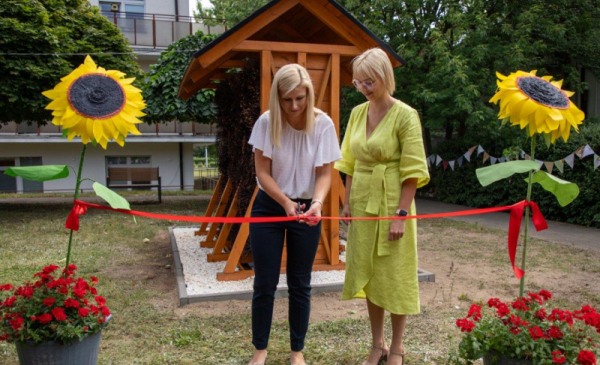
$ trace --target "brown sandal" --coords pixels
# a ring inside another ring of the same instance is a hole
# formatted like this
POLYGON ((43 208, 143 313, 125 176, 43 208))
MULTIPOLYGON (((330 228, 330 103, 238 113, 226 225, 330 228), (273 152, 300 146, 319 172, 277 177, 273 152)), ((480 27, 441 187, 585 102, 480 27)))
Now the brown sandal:
POLYGON ((404 365, 404 361, 405 353, 403 352, 399 352, 401 353, 390 351, 389 353, 390 357, 391 355, 400 356, 402 359, 402 365, 404 365))
POLYGON ((373 363, 367 361, 363 362, 363 364, 361 365, 377 365, 382 361, 387 361, 388 356, 389 352, 389 349, 383 347, 373 346, 371 347, 374 349, 376 349, 381 350, 381 354, 379 359, 378 359, 376 363, 373 364, 373 363))

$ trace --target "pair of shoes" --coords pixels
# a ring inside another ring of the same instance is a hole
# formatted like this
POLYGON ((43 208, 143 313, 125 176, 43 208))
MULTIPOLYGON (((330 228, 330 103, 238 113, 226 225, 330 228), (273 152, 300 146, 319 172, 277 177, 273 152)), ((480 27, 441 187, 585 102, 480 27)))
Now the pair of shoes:
POLYGON ((363 362, 363 364, 361 365, 376 365, 380 363, 382 361, 387 361, 388 355, 390 350, 384 347, 372 346, 373 349, 376 349, 381 350, 381 354, 377 362, 373 363, 372 363, 368 361, 363 362))
POLYGON ((404 361, 405 353, 404 351, 400 352, 396 352, 390 351, 389 354, 390 358, 392 356, 398 356, 402 358, 402 365, 404 365, 404 361))

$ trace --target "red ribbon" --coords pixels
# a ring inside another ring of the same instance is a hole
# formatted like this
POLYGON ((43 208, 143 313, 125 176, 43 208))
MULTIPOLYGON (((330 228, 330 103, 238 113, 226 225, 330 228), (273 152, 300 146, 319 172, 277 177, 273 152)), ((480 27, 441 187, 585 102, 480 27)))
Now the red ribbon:
MULTIPOLYGON (((528 206, 532 208, 532 220, 537 231, 546 230, 548 226, 546 221, 536 203, 524 200, 513 205, 489 208, 475 209, 462 211, 420 215, 402 217, 398 216, 390 217, 354 217, 342 218, 349 220, 392 220, 421 219, 442 218, 492 213, 511 210, 508 234, 508 249, 515 276, 519 279, 524 275, 524 271, 515 265, 515 259, 524 208, 528 206)), ((260 223, 294 221, 299 219, 295 216, 285 217, 202 217, 161 214, 113 208, 101 205, 76 200, 65 224, 66 229, 79 230, 79 215, 86 213, 88 207, 103 210, 107 210, 137 216, 156 219, 172 220, 201 223, 260 223)), ((321 217, 322 220, 340 220, 342 217, 321 217)))

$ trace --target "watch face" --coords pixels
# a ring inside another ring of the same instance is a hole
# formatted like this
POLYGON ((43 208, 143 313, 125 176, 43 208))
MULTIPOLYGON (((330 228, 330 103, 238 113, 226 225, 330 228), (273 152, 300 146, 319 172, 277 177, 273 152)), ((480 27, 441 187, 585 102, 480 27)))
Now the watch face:
POLYGON ((399 209, 396 213, 396 215, 401 216, 407 216, 408 214, 408 212, 402 209, 399 209))

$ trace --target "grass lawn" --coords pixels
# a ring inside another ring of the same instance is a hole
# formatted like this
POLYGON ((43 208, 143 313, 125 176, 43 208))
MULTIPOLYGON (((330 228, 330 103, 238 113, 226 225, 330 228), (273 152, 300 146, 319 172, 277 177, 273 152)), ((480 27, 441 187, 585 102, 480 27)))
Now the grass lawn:
MULTIPOLYGON (((175 281, 171 267, 172 261, 167 231, 175 222, 137 218, 137 224, 128 216, 90 209, 81 219, 81 230, 74 235, 73 262, 79 266, 81 275, 98 277, 100 294, 106 297, 114 318, 102 335, 99 364, 246 364, 252 351, 249 302, 234 301, 215 303, 201 303, 181 308, 177 307, 175 281)), ((407 353, 406 364, 445 364, 451 350, 456 348, 459 332, 454 325, 455 320, 465 314, 472 300, 485 300, 492 296, 509 299, 518 294, 518 282, 513 276, 506 250, 506 233, 450 220, 424 220, 419 223, 420 267, 436 274, 436 283, 422 283, 421 288, 422 314, 409 319, 405 342, 407 353)), ((63 265, 69 235, 63 224, 71 206, 67 204, 20 205, 4 203, 0 202, 0 283, 20 284, 49 263, 63 265)), ((341 302, 339 293, 314 295, 311 322, 305 352, 308 364, 360 364, 368 353, 370 333, 365 305, 360 301, 341 302)), ((555 294, 557 305, 575 308, 584 304, 600 306, 600 254, 533 239, 529 256, 527 288, 531 290, 548 289, 555 294)), ((267 364, 289 364, 289 333, 286 321, 287 299, 277 300, 267 364)), ((188 200, 166 201, 162 204, 132 204, 132 209, 154 212, 201 216, 208 201, 192 198, 188 200)), ((0 341, 0 365, 18 363, 14 346, 0 341)))

